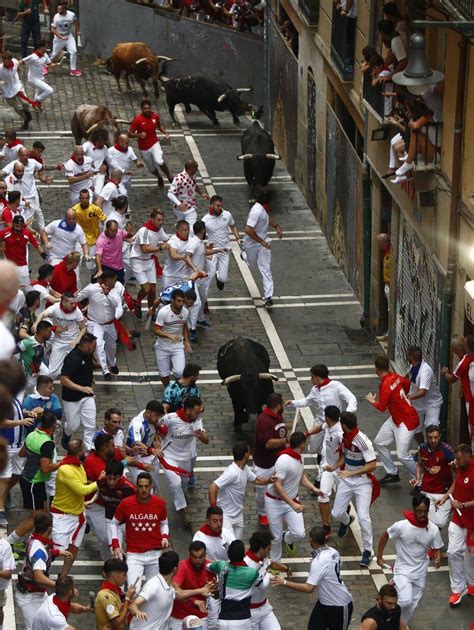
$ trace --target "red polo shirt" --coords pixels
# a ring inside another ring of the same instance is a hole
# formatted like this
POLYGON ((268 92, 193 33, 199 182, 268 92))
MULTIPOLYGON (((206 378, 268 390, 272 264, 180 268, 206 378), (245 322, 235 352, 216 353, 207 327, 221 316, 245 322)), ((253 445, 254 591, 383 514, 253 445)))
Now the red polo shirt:
POLYGON ((474 401, 473 394, 471 390, 471 386, 469 376, 469 371, 471 363, 474 359, 469 354, 465 354, 459 362, 454 370, 453 374, 461 383, 462 392, 466 403, 473 403, 474 401))
POLYGON ((280 450, 283 450, 284 446, 280 449, 269 449, 265 446, 268 440, 285 438, 287 435, 287 429, 282 416, 275 413, 266 406, 260 415, 259 413, 256 424, 254 453, 253 454, 254 463, 261 468, 268 469, 274 466, 280 450))
MULTIPOLYGON (((179 562, 178 568, 177 572, 172 581, 183 590, 194 590, 202 587, 216 576, 207 570, 207 562, 197 571, 193 566, 189 558, 179 562)), ((202 613, 194 604, 195 600, 206 601, 205 596, 197 596, 182 600, 175 599, 172 610, 171 617, 177 619, 183 619, 189 615, 194 615, 200 618, 206 618, 208 613, 202 613)))
POLYGON ((387 408, 396 426, 398 426, 403 423, 410 430, 416 429, 419 424, 419 417, 417 412, 407 398, 407 394, 410 388, 410 381, 401 375, 394 373, 389 373, 382 378, 379 387, 379 400, 375 402, 373 406, 380 411, 385 411, 387 408))
POLYGON ((3 240, 5 244, 5 258, 13 262, 18 266, 27 266, 27 247, 30 242, 38 250, 39 245, 33 234, 25 227, 20 234, 15 234, 12 228, 8 227, 0 231, 0 240, 3 240))
MULTIPOLYGON (((463 503, 474 500, 474 457, 471 456, 469 464, 466 469, 462 469, 458 468, 456 471, 455 482, 453 494, 454 499, 463 503)), ((458 514, 457 510, 453 510, 452 522, 460 527, 470 529, 474 529, 474 507, 469 507, 460 510, 462 515, 458 514)))
POLYGON ((130 132, 137 133, 145 132, 147 136, 143 139, 138 137, 138 146, 140 150, 149 150, 159 140, 156 133, 156 128, 161 127, 160 116, 154 112, 151 112, 151 116, 146 116, 142 114, 137 115, 133 121, 130 128, 130 132))

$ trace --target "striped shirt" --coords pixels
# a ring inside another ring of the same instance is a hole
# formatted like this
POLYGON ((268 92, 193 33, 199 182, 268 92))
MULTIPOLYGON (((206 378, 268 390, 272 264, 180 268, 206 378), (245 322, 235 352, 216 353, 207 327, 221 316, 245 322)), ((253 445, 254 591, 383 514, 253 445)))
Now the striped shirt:
POLYGON ((344 464, 346 470, 355 470, 376 459, 376 454, 371 440, 363 433, 359 431, 352 441, 351 445, 349 448, 342 445, 342 452, 344 456, 344 464))
MULTIPOLYGON (((8 443, 10 449, 19 449, 22 447, 24 440, 24 434, 25 426, 19 426, 0 429, 0 436, 4 438, 8 443)), ((23 418, 22 406, 17 399, 13 399, 12 405, 13 411, 13 415, 12 420, 22 420, 23 418)))
POLYGON ((260 584, 263 579, 258 570, 248 567, 244 562, 240 563, 231 563, 223 561, 218 561, 210 564, 207 568, 211 571, 218 574, 219 580, 219 597, 221 601, 221 608, 219 616, 219 620, 237 620, 250 619, 251 615, 250 610, 250 603, 252 590, 255 585, 260 584))

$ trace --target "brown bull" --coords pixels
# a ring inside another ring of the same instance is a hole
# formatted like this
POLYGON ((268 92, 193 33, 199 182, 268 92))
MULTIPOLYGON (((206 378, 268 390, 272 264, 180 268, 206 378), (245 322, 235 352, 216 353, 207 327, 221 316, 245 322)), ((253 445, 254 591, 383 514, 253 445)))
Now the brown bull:
POLYGON ((106 60, 105 65, 108 71, 114 75, 117 85, 118 92, 121 92, 120 79, 122 72, 125 73, 126 88, 130 91, 132 89, 129 80, 129 75, 132 74, 140 85, 146 97, 147 93, 145 85, 147 80, 151 78, 153 83, 155 96, 159 99, 158 77, 160 60, 170 60, 170 58, 162 56, 156 55, 153 51, 147 44, 139 42, 118 43, 113 50, 110 58, 106 60))
POLYGON ((75 110, 71 119, 71 129, 76 144, 80 144, 82 138, 88 138, 91 133, 97 129, 102 129, 107 132, 108 138, 107 142, 109 146, 113 145, 115 141, 115 137, 118 131, 118 123, 129 125, 128 121, 116 118, 106 106, 100 106, 89 104, 82 104, 75 110))

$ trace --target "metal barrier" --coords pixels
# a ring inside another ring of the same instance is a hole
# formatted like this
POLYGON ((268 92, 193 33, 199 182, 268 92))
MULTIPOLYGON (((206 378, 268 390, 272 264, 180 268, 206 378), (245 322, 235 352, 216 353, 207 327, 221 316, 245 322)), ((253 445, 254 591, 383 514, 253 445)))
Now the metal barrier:
POLYGON ((372 85, 372 78, 370 70, 364 73, 363 86, 363 95, 364 103, 376 118, 383 123, 384 115, 385 98, 382 94, 385 88, 383 84, 372 85))
POLYGON ((349 18, 346 16, 341 16, 337 10, 335 5, 333 5, 332 28, 331 51, 331 57, 339 72, 344 81, 351 81, 353 78, 353 72, 355 41, 356 18, 349 18))
POLYGON ((416 152, 414 161, 417 170, 433 170, 439 168, 442 127, 442 122, 431 122, 424 125, 416 134, 412 131, 411 135, 415 140, 416 152), (419 142, 420 134, 427 138, 429 142, 419 142), (434 146, 434 156, 433 153, 433 148, 434 146))

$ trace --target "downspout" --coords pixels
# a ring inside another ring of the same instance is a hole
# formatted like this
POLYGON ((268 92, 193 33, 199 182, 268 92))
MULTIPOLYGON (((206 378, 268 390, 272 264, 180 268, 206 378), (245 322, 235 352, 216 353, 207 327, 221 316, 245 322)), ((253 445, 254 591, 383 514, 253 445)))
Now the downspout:
MULTIPOLYGON (((451 357, 450 347, 452 332, 453 307, 455 296, 456 262, 458 235, 458 211, 461 198, 461 179, 464 117, 465 113, 466 80, 468 51, 468 42, 466 37, 462 36, 459 46, 459 61, 456 84, 456 95, 454 127, 452 173, 451 180, 451 194, 449 216, 448 249, 447 276, 442 301, 442 318, 441 333, 442 343, 440 360, 441 366, 450 365, 451 357)), ((441 378, 440 387, 444 402, 441 413, 440 422, 443 439, 446 439, 449 399, 447 379, 441 378)))
MULTIPOLYGON (((372 256, 371 245, 372 221, 371 186, 370 167, 366 155, 367 146, 365 146, 362 168, 362 198, 363 220, 363 255, 364 259, 363 268, 364 287, 363 296, 363 315, 361 321, 361 326, 368 328, 370 327, 371 278, 371 260, 372 256)), ((366 121, 365 128, 366 130, 364 144, 367 145, 367 112, 365 116, 366 121)))

